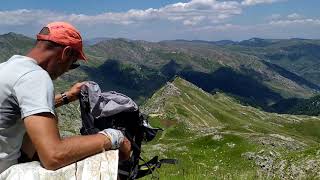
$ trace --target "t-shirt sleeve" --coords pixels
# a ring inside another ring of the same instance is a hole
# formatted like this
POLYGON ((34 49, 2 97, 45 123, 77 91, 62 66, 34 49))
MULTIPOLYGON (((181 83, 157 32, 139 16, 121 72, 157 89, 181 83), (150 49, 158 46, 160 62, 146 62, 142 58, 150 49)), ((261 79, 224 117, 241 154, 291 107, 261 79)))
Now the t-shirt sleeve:
POLYGON ((19 80, 15 83, 14 90, 20 108, 21 114, 22 119, 28 116, 40 113, 49 112, 55 115, 54 110, 54 90, 53 83, 50 77, 46 71, 42 70, 36 70, 28 73, 19 78, 19 80))

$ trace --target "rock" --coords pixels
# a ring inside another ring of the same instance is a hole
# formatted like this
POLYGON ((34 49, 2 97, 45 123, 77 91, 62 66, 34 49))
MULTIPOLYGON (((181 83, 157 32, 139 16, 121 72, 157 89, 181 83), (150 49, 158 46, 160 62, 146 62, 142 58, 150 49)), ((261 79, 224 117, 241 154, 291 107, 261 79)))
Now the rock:
POLYGON ((318 167, 317 161, 315 160, 310 160, 306 162, 305 170, 307 171, 311 171, 316 168, 318 167))
POLYGON ((162 109, 164 106, 167 98, 171 96, 179 96, 181 93, 179 89, 172 83, 168 82, 160 92, 161 93, 157 95, 155 99, 154 97, 154 102, 152 106, 145 106, 141 107, 141 111, 144 113, 148 114, 152 114, 157 113, 155 114, 162 113, 163 110, 162 109))
POLYGON ((302 149, 305 145, 302 143, 293 139, 290 137, 286 137, 276 134, 271 134, 270 136, 266 136, 256 137, 252 138, 252 140, 257 142, 263 145, 269 146, 273 148, 281 147, 290 150, 298 150, 302 149))
POLYGON ((92 156, 80 161, 64 167, 59 169, 55 171, 47 170, 42 167, 38 161, 36 161, 14 165, 0 174, 0 179, 13 180, 36 180, 40 179, 51 180, 68 180, 73 179, 84 180, 88 179, 93 180, 116 180, 118 175, 118 150, 112 150, 110 151, 106 151, 102 153, 92 156))
POLYGON ((162 91, 162 96, 179 96, 181 93, 179 89, 180 88, 178 88, 172 83, 168 82, 165 87, 163 93, 162 91))
POLYGON ((255 153, 253 152, 248 152, 241 154, 241 156, 249 160, 253 160, 255 157, 255 153))
POLYGON ((176 147, 175 149, 176 151, 180 151, 187 152, 188 150, 189 149, 185 146, 180 146, 182 147, 176 147))
POLYGON ((224 138, 223 137, 222 135, 215 135, 211 137, 213 138, 211 139, 219 141, 224 138))
POLYGON ((270 134, 270 136, 278 138, 285 141, 294 142, 295 140, 294 139, 290 137, 286 137, 278 134, 270 134))
POLYGON ((253 160, 257 166, 259 166, 261 169, 269 174, 271 173, 272 175, 272 171, 274 163, 274 158, 269 155, 263 154, 262 153, 258 154, 257 154, 253 152, 247 152, 243 154, 242 153, 242 157, 244 157, 248 159, 249 160, 253 160))
POLYGON ((231 142, 232 143, 227 143, 227 146, 231 148, 234 148, 236 144, 235 144, 231 142))
POLYGON ((320 178, 320 158, 312 156, 300 156, 299 161, 291 160, 280 159, 282 158, 280 153, 274 150, 264 151, 266 150, 261 150, 257 153, 253 152, 247 152, 242 154, 241 156, 249 160, 254 162, 267 176, 271 178, 290 179, 303 179, 310 178, 315 179, 320 178))
POLYGON ((217 171, 219 168, 219 166, 214 166, 213 169, 213 171, 217 171))

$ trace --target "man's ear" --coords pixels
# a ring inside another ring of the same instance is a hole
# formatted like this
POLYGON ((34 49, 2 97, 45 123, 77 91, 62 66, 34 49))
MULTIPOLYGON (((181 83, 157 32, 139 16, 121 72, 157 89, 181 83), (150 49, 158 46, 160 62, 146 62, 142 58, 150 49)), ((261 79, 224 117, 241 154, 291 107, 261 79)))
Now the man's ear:
POLYGON ((64 62, 66 58, 67 60, 72 54, 72 48, 70 46, 66 46, 63 50, 62 55, 62 59, 64 62))

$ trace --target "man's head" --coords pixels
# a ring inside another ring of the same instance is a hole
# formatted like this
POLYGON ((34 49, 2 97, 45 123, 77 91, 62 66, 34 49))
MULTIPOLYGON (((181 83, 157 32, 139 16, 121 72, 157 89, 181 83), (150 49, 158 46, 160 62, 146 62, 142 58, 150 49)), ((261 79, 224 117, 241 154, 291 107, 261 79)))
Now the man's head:
POLYGON ((43 28, 37 36, 36 54, 42 58, 42 62, 40 64, 47 70, 50 75, 52 79, 55 79, 73 67, 75 62, 79 59, 87 61, 83 51, 82 39, 79 32, 76 28, 69 24, 65 22, 52 22, 43 28))

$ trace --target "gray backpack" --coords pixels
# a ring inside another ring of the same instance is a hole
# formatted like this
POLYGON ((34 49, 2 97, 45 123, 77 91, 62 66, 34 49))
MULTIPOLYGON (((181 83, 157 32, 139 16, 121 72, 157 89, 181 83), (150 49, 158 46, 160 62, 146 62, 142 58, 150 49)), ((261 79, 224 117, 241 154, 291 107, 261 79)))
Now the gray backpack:
POLYGON ((148 116, 140 113, 138 106, 132 99, 123 94, 113 91, 105 92, 101 92, 99 85, 97 83, 90 81, 81 87, 81 91, 79 99, 80 103, 82 123, 82 127, 80 131, 81 135, 86 135, 95 134, 104 129, 111 128, 121 130, 130 141, 132 146, 132 154, 129 160, 120 162, 118 171, 120 179, 137 179, 152 173, 155 169, 160 167, 162 163, 176 164, 178 160, 170 159, 164 159, 158 160, 158 156, 156 156, 147 162, 140 157, 141 151, 141 145, 142 141, 148 142, 152 140, 160 129, 160 128, 152 128, 148 122, 148 116), (139 166, 139 160, 143 161, 145 163, 139 166))

